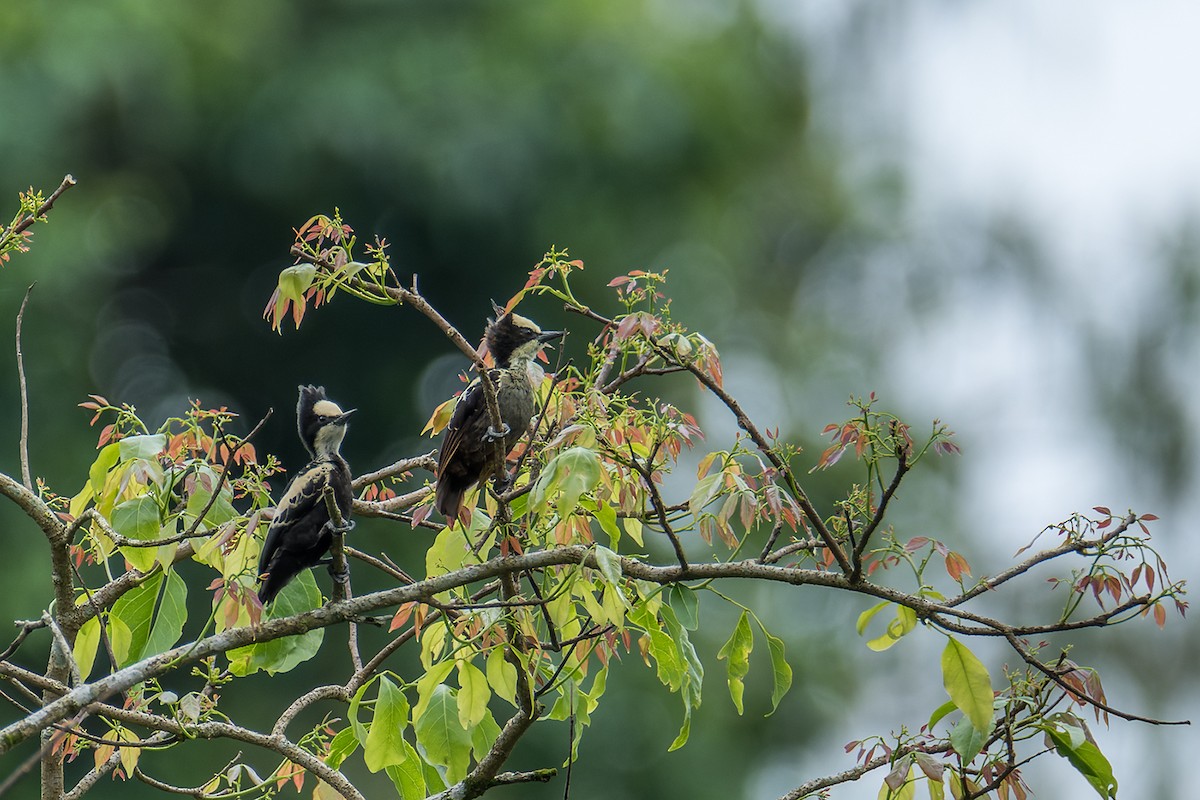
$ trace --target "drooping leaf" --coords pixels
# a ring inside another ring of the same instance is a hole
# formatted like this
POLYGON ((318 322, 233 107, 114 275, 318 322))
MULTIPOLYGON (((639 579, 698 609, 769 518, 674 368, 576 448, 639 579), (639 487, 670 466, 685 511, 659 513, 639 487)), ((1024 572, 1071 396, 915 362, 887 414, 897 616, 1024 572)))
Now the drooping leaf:
POLYGON ((889 623, 885 633, 867 642, 867 646, 872 650, 878 652, 886 650, 898 642, 902 638, 914 629, 917 623, 916 611, 906 606, 896 604, 896 617, 889 623))
POLYGON ((535 511, 543 508, 555 490, 559 492, 556 504, 556 512, 560 518, 565 518, 575 511, 583 494, 595 488, 601 480, 601 468, 598 455, 591 449, 576 445, 560 453, 548 462, 531 492, 531 506, 535 511))
POLYGON ((744 678, 749 669, 749 656, 753 646, 753 633, 749 623, 748 613, 743 611, 730 637, 717 654, 718 660, 727 659, 727 682, 732 700, 739 715, 743 713, 744 678))
POLYGON ((504 647, 497 646, 489 653, 486 663, 486 674, 488 683, 493 691, 512 705, 516 706, 516 685, 517 671, 515 666, 507 660, 504 647))
POLYGON ((783 640, 764 631, 767 637, 772 663, 773 675, 772 708, 767 716, 773 714, 777 709, 781 700, 791 688, 793 677, 792 670, 786 659, 785 646, 783 640))
POLYGON ((981 751, 986 741, 986 735, 974 727, 970 719, 964 716, 951 731, 949 740, 955 752, 961 756, 964 763, 970 763, 981 751))
POLYGON ((937 708, 932 714, 927 724, 927 727, 931 732, 937 722, 956 709, 957 707, 953 700, 949 700, 937 708))
POLYGON ((417 738, 430 762, 446 768, 446 780, 453 784, 466 775, 472 745, 470 733, 460 724, 457 700, 452 690, 439 683, 433 690, 424 713, 416 720, 414 727, 417 738))
POLYGON ((404 751, 405 758, 399 763, 385 768, 385 772, 392 781, 402 800, 423 800, 427 795, 427 785, 425 777, 425 764, 416 750, 406 740, 401 740, 401 745, 404 751))
MULTIPOLYGON (((158 538, 161 526, 158 506, 154 499, 148 495, 142 495, 125 501, 115 506, 112 512, 111 522, 114 529, 126 538, 145 541, 158 538)), ((121 547, 121 552, 134 567, 142 571, 148 571, 156 561, 156 549, 149 547, 130 547, 121 547)))
POLYGON ((386 676, 380 676, 378 695, 374 708, 374 716, 364 744, 364 760, 370 772, 377 772, 384 768, 402 763, 407 756, 403 743, 403 733, 408 724, 409 704, 403 692, 386 676))
POLYGON ((1082 729, 1074 726, 1059 726, 1048 724, 1041 726, 1058 754, 1066 759, 1088 782, 1101 798, 1108 800, 1117 796, 1117 782, 1113 774, 1111 764, 1095 744, 1082 735, 1082 729), (1077 730, 1080 735, 1073 735, 1077 730))
POLYGON ((993 693, 988 673, 981 661, 966 647, 951 635, 942 656, 943 683, 949 696, 970 721, 976 730, 986 737, 992 730, 994 718, 993 705, 993 693))
POLYGON ((79 668, 82 681, 86 681, 93 668, 100 641, 100 622, 99 617, 95 616, 86 621, 78 630, 73 648, 73 654, 75 661, 79 668))
POLYGON ((141 651, 137 657, 137 661, 164 652, 179 643, 187 617, 187 589, 185 581, 174 571, 169 571, 166 576, 158 601, 158 606, 150 632, 141 651))
POLYGON ((491 697, 491 691, 484 673, 468 661, 458 661, 458 666, 460 690, 457 695, 459 720, 463 728, 471 730, 480 723, 487 711, 487 705, 491 697))

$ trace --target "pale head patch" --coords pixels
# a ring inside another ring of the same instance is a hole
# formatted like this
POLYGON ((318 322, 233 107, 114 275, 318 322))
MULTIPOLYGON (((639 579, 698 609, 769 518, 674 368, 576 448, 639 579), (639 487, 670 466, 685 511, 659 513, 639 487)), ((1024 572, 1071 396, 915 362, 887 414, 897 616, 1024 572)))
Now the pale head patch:
POLYGON ((334 402, 327 400, 320 400, 314 404, 313 411, 317 416, 335 417, 339 416, 343 413, 340 407, 334 402))
POLYGON ((539 326, 529 319, 516 313, 511 314, 512 323, 516 326, 530 330, 532 330, 535 334, 539 334, 542 332, 539 326))

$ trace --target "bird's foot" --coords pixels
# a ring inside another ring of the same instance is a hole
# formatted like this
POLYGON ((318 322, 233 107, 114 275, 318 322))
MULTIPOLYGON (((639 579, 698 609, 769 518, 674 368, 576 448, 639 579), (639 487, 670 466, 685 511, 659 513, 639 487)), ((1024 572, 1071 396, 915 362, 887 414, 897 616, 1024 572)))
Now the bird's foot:
POLYGON ((333 535, 344 535, 351 532, 355 528, 356 522, 353 520, 344 520, 343 525, 339 526, 335 525, 332 520, 326 521, 326 526, 333 535))
POLYGON ((484 437, 489 442, 494 442, 503 438, 511 433, 511 428, 507 423, 501 422, 499 431, 495 427, 489 426, 484 437))
POLYGON ((512 487, 514 480, 513 476, 505 475, 494 478, 492 485, 493 492, 497 495, 502 495, 508 492, 512 487))
POLYGON ((333 581, 338 584, 344 583, 350 576, 348 569, 336 570, 332 562, 328 563, 328 571, 333 581))

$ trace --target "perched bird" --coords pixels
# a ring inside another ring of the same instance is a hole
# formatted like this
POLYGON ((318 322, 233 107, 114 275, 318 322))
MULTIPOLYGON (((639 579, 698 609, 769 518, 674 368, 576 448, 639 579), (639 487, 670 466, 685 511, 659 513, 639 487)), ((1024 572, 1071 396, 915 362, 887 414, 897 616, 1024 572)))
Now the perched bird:
POLYGON ((498 440, 502 456, 506 456, 524 434, 535 411, 534 388, 529 375, 531 362, 546 344, 563 336, 563 331, 543 331, 529 319, 494 306, 497 318, 489 322, 485 337, 496 366, 485 374, 495 388, 502 422, 499 429, 493 428, 480 378, 473 381, 459 398, 448 426, 438 457, 435 505, 451 524, 458 518, 465 493, 474 485, 498 474, 495 450, 498 440))
POLYGON ((349 417, 355 410, 344 411, 326 397, 324 387, 300 386, 297 410, 297 425, 300 438, 312 459, 291 481, 277 507, 262 548, 258 568, 261 583, 258 594, 264 604, 268 603, 301 571, 323 563, 322 558, 331 546, 333 534, 329 511, 323 493, 326 486, 332 487, 335 501, 344 521, 349 522, 352 504, 351 474, 348 465, 339 452, 349 417))

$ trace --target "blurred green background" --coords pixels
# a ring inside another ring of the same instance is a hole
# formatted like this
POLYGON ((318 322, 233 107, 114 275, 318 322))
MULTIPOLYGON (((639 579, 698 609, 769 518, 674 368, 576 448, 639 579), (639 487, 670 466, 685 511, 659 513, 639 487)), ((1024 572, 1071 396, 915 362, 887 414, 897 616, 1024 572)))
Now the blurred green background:
MULTIPOLYGON (((1035 3, 906 3, 683 0, 356 2, 58 3, 0 4, 0 204, 31 184, 50 192, 67 171, 80 180, 0 278, 0 318, 13 319, 27 284, 37 281, 24 324, 34 471, 64 495, 82 486, 96 437, 78 403, 91 391, 135 405, 152 425, 185 410, 189 397, 240 412, 247 429, 271 407, 277 412, 257 444, 294 468, 303 457, 290 420, 297 383, 322 382, 340 403, 361 408, 344 449, 359 472, 435 446, 417 435, 433 407, 453 391, 463 360, 419 314, 341 301, 310 315, 301 330, 274 334, 260 317, 297 225, 336 206, 363 238, 386 237, 398 273, 419 275, 422 292, 471 339, 481 333, 490 299, 506 300, 552 243, 585 260, 581 296, 611 312, 606 281, 631 269, 669 269, 674 316, 709 336, 722 351, 729 386, 757 419, 819 454, 819 429, 846 416, 845 397, 874 391, 918 428, 938 416, 958 431, 966 454, 913 477, 896 510, 906 535, 933 535, 964 551, 978 572, 994 573, 1044 525, 1096 504, 1159 513, 1158 542, 1178 578, 1193 572, 1198 550, 1184 523, 1196 511, 1195 386, 1199 284, 1195 165, 1158 132, 1178 128, 1181 41, 1162 38, 1142 91, 1120 32, 1185 28, 1163 12, 1127 20, 1109 2, 1038 13, 1035 3), (1063 30, 1077 36, 1069 53, 1055 46, 1063 30)), ((707 605, 706 700, 684 751, 665 754, 681 718, 676 701, 637 663, 615 674, 572 777, 571 797, 776 797, 806 779, 848 768, 844 742, 924 720, 941 699, 931 639, 874 655, 851 632, 862 600, 748 586, 743 597, 771 607, 797 676, 792 694, 768 720, 769 671, 754 661, 744 718, 732 713, 715 653, 734 620, 725 608, 707 605)), ((1081 640, 1075 660, 1100 667, 1117 705, 1154 716, 1197 716, 1196 636, 1174 617, 1163 633, 1145 623, 1081 640)), ((1173 782, 1197 734, 1119 723, 1097 736, 1132 796, 1191 797, 1173 782)), ((20 516, 0 505, 8 552, 0 619, 37 617, 50 596, 43 544, 20 516)), ((18 398, 12 347, 0 351, 1 470, 17 474, 18 398)), ((366 522, 358 544, 420 572, 425 534, 366 522)), ((712 448, 726 447, 735 427, 723 410, 680 381, 666 389, 699 414, 712 448)), ((322 657, 269 684, 294 693, 345 668, 344 648, 332 632, 322 657)), ((565 725, 532 734, 509 766, 516 769, 558 764, 568 748, 565 725)), ((572 329, 565 351, 577 356, 594 331, 547 300, 521 307, 544 325, 572 329)), ((1065 766, 1047 762, 1030 780, 1048 797, 1086 798, 1092 791, 1065 766)), ((233 708, 268 725, 279 711, 260 676, 228 696, 233 708)), ((202 781, 205 762, 168 753, 142 763, 178 783, 202 781)), ((813 480, 814 497, 827 504, 859 474, 849 463, 813 480)), ((1030 616, 1047 607, 1030 595, 994 599, 1007 613, 1030 616)), ((141 786, 104 782, 92 797, 148 797, 141 786)), ((496 791, 496 796, 559 797, 563 784, 496 791)), ((878 780, 836 790, 834 797, 875 797, 878 780)), ((386 779, 361 773, 370 797, 391 795, 386 779)), ((216 768, 238 748, 202 744, 216 768)), ((0 760, 4 772, 29 753, 0 760)), ((15 792, 34 797, 34 778, 15 792)))

